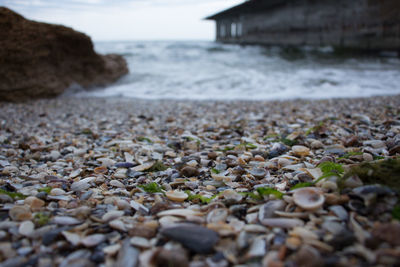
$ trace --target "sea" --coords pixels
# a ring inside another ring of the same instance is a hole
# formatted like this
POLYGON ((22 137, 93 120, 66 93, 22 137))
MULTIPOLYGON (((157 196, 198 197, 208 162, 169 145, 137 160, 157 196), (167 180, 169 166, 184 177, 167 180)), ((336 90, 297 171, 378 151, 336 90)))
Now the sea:
POLYGON ((203 100, 271 100, 343 98, 364 97, 400 94, 400 59, 390 54, 369 56, 349 53, 343 54, 334 53, 331 47, 316 48, 304 47, 297 49, 243 45, 224 44, 208 41, 114 41, 112 42, 95 42, 95 50, 100 53, 115 53, 123 55, 129 65, 129 73, 113 84, 106 87, 77 93, 77 96, 104 97, 122 97, 146 99, 180 99, 203 100))

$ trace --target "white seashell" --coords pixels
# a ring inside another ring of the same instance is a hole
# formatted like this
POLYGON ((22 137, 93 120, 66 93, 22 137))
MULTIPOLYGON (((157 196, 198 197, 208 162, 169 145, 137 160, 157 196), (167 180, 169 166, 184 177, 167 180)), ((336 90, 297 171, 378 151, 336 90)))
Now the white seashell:
POLYGON ((90 182, 93 182, 95 179, 95 177, 88 177, 79 181, 72 183, 71 188, 72 191, 76 192, 80 192, 85 190, 91 187, 90 182))
POLYGON ((28 236, 28 237, 33 233, 34 229, 34 223, 33 225, 32 221, 25 221, 21 223, 18 230, 19 234, 20 234, 24 236, 28 236))
POLYGON ((66 231, 62 231, 62 235, 64 236, 66 240, 70 242, 72 245, 76 246, 80 244, 82 238, 81 237, 79 234, 74 233, 66 231))
POLYGON ((303 226, 304 224, 305 223, 301 220, 297 219, 279 218, 268 218, 261 221, 260 221, 263 225, 271 227, 288 228, 293 228, 299 226, 303 226))
POLYGON ((151 244, 149 240, 145 238, 136 236, 130 239, 130 244, 137 247, 142 248, 150 248, 151 246, 151 244))
POLYGON ((106 213, 102 216, 102 220, 105 222, 109 222, 110 221, 118 218, 122 216, 123 216, 124 212, 125 211, 113 210, 111 211, 110 211, 106 213))
POLYGON ((288 233, 292 236, 297 236, 302 238, 303 239, 318 239, 318 235, 311 231, 305 228, 301 227, 296 227, 288 233))
POLYGON ((67 193, 62 189, 58 188, 54 188, 50 191, 50 195, 55 196, 59 196, 64 195, 67 193))
POLYGON ((159 222, 162 227, 166 227, 175 225, 176 224, 181 222, 182 220, 183 219, 173 216, 163 216, 163 217, 159 219, 159 222))
POLYGON ((265 227, 257 224, 248 224, 244 226, 243 230, 247 232, 254 233, 265 233, 269 230, 265 227))
POLYGON ((140 172, 150 169, 154 164, 154 162, 152 162, 148 163, 142 164, 132 168, 131 169, 136 172, 140 172))
POLYGON ((125 185, 119 181, 117 180, 111 180, 110 183, 111 186, 121 188, 125 188, 125 185))
POLYGON ((219 174, 211 173, 211 177, 216 181, 229 182, 233 181, 236 178, 233 176, 226 176, 222 174, 219 174))
POLYGON ((97 245, 104 241, 106 239, 104 234, 94 234, 92 235, 87 236, 81 240, 81 242, 84 246, 88 247, 92 247, 97 245))
POLYGON ((101 164, 102 166, 107 167, 115 165, 116 161, 113 160, 108 158, 98 158, 97 161, 101 162, 101 164))
POLYGON ((173 201, 182 202, 186 199, 188 198, 188 196, 185 192, 176 190, 172 190, 174 191, 167 191, 166 194, 167 198, 173 201))
POLYGON ((130 201, 130 206, 137 211, 139 211, 143 213, 148 213, 149 211, 149 209, 142 204, 139 203, 133 200, 130 201))
POLYGON ((67 216, 56 216, 53 218, 53 222, 57 224, 66 225, 73 225, 80 224, 81 222, 81 221, 75 218, 67 216))
POLYGON ((114 229, 119 230, 124 232, 128 230, 127 229, 124 223, 120 220, 113 220, 109 222, 109 226, 114 229))
POLYGON ((204 213, 194 211, 189 209, 172 209, 168 210, 162 211, 157 214, 158 217, 169 216, 177 216, 181 217, 194 216, 202 216, 203 214, 204 213))
POLYGON ((116 254, 121 248, 121 245, 120 244, 117 244, 113 245, 107 246, 103 248, 103 252, 107 255, 111 256, 116 254))
POLYGON ((220 208, 218 209, 214 209, 209 212, 207 216, 207 223, 221 223, 225 222, 228 216, 228 210, 226 209, 220 208))
POLYGON ((319 168, 305 168, 301 170, 305 172, 309 175, 315 180, 319 179, 323 174, 321 169, 319 168))
POLYGON ((315 188, 307 187, 309 188, 300 188, 296 190, 294 190, 293 199, 296 205, 306 210, 314 210, 318 209, 323 206, 325 199, 321 191, 315 188))
POLYGON ((228 189, 226 190, 225 190, 219 195, 224 197, 224 199, 235 202, 236 203, 240 202, 243 198, 243 196, 234 190, 228 189))
POLYGON ((264 238, 262 237, 258 237, 253 240, 252 245, 251 245, 247 254, 248 257, 261 257, 265 255, 266 251, 266 242, 264 238))

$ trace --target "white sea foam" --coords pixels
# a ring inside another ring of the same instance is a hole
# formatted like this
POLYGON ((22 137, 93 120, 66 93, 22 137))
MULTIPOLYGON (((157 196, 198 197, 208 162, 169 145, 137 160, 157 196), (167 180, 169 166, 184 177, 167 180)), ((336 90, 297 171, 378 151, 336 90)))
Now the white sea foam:
POLYGON ((318 52, 292 52, 280 49, 255 46, 226 45, 209 42, 160 42, 137 42, 118 42, 96 43, 96 50, 102 53, 119 53, 124 55, 129 65, 130 73, 111 86, 88 92, 81 92, 77 96, 91 96, 104 97, 119 96, 149 99, 168 99, 259 100, 305 98, 312 99, 339 97, 357 97, 400 94, 400 60, 396 58, 338 58, 329 53, 329 48, 318 52))

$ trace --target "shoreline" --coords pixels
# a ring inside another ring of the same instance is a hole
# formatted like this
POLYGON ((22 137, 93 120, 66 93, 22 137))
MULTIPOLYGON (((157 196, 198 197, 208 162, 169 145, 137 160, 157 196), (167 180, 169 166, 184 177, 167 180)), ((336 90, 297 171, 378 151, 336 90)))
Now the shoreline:
POLYGON ((389 170, 385 175, 395 178, 395 186, 387 181, 386 187, 369 185, 371 181, 360 173, 344 178, 354 167, 368 164, 379 169, 386 160, 399 161, 400 147, 400 95, 363 98, 328 99, 321 100, 243 101, 148 100, 115 98, 76 98, 66 97, 22 103, 1 103, 0 108, 0 203, 2 219, 0 223, 0 261, 12 265, 31 264, 35 266, 67 265, 90 266, 115 266, 130 262, 129 266, 161 266, 166 263, 176 266, 248 266, 282 266, 286 264, 297 266, 314 266, 373 265, 394 266, 400 263, 398 249, 400 245, 396 233, 400 233, 400 224, 392 213, 398 208, 398 172, 389 170), (318 181, 323 174, 323 161, 338 172, 318 181), (293 187, 304 182, 308 185, 293 192, 293 187))

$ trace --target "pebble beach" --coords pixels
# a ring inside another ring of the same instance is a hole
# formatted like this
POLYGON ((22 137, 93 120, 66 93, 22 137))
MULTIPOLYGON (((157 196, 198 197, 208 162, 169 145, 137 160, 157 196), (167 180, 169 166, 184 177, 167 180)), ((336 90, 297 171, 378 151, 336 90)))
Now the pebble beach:
POLYGON ((400 266, 400 209, 398 197, 400 186, 400 95, 365 98, 275 101, 224 101, 146 100, 114 98, 81 98, 65 97, 21 103, 0 103, 0 266, 174 266, 181 267, 268 266, 400 266))

